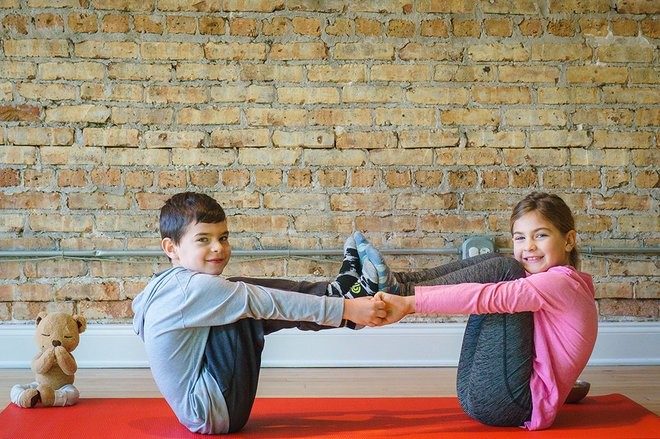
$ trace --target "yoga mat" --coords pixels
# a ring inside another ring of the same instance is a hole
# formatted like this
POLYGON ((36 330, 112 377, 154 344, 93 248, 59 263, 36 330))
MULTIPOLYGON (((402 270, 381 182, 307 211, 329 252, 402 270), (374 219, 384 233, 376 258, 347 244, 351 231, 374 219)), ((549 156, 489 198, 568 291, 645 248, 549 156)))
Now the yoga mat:
MULTIPOLYGON (((499 438, 521 437, 534 438, 643 438, 660 439, 660 418, 621 394, 588 397, 579 404, 564 406, 552 428, 544 431, 531 432, 515 427, 489 427, 472 420, 463 413, 456 398, 263 398, 257 398, 250 420, 243 431, 229 436, 240 438, 335 438, 472 438, 476 437, 499 438)), ((0 439, 51 439, 78 438, 82 439, 201 438, 206 436, 191 433, 181 425, 163 399, 154 398, 136 399, 82 399, 77 405, 68 407, 23 409, 10 403, 0 414, 0 439)))

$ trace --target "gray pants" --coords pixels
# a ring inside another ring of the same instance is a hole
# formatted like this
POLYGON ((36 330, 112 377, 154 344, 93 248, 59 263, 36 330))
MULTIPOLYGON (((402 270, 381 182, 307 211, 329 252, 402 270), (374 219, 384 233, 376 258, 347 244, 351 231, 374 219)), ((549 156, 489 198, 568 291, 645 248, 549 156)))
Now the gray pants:
MULTIPOLYGON (((227 325, 211 327, 205 351, 205 366, 215 378, 221 389, 228 408, 230 424, 229 433, 237 432, 243 428, 249 417, 255 399, 261 364, 261 355, 264 345, 264 336, 281 329, 294 327, 304 330, 317 330, 331 328, 313 323, 275 320, 258 320, 247 318, 227 325)), ((251 284, 321 296, 325 295, 328 283, 297 282, 279 279, 231 278, 232 281, 244 281, 251 284)))
MULTIPOLYGON (((485 424, 501 426, 519 426, 530 418, 532 405, 531 400, 530 381, 534 351, 533 342, 533 321, 531 312, 524 313, 471 315, 468 320, 463 340, 457 373, 457 394, 462 407, 468 415, 485 424)), ((493 254, 487 254, 417 272, 393 274, 401 284, 403 294, 413 294, 415 285, 446 285, 470 282, 485 283, 514 280, 525 276, 524 269, 514 259, 493 254)))

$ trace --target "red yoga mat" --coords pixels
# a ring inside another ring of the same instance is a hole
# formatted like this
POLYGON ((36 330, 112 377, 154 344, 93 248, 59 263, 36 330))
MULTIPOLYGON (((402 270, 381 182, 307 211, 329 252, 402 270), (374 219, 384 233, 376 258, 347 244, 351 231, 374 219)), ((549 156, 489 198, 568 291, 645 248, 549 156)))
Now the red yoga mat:
MULTIPOLYGON (((380 438, 508 438, 514 436, 552 438, 660 438, 660 419, 656 415, 622 395, 614 394, 604 396, 588 397, 579 404, 564 406, 552 428, 544 431, 531 432, 515 427, 506 428, 485 426, 467 417, 460 408, 456 398, 258 398, 249 421, 244 430, 230 437, 244 438, 380 438)), ((23 409, 11 404, 0 413, 0 439, 51 439, 78 438, 82 439, 201 438, 206 436, 191 433, 181 425, 163 399, 154 398, 136 399, 81 399, 77 405, 68 407, 23 409)))

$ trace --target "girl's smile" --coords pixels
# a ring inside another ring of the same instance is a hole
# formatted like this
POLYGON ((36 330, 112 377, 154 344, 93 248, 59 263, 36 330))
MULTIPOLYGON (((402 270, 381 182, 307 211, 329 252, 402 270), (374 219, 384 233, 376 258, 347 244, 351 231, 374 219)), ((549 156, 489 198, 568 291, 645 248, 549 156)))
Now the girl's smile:
POLYGON ((538 211, 529 211, 513 223, 513 247, 515 259, 521 262, 527 272, 531 274, 547 271, 551 267, 562 265, 569 265, 569 254, 575 245, 576 233, 573 229, 564 235, 538 211))

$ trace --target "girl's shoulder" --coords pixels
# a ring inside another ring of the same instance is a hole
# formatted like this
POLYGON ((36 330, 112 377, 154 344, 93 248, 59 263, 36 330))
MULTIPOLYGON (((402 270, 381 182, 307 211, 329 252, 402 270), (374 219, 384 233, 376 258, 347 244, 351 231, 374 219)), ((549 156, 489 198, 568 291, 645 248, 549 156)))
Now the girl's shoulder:
POLYGON ((591 277, 588 273, 582 272, 573 267, 569 265, 557 265, 559 266, 554 266, 543 272, 533 274, 529 274, 528 277, 535 276, 541 276, 554 275, 552 276, 560 275, 572 277, 581 276, 587 276, 591 277))
POLYGON ((553 267, 548 271, 552 270, 553 272, 560 273, 573 278, 587 279, 591 280, 592 276, 585 272, 580 271, 573 267, 568 265, 563 265, 561 266, 557 266, 553 267))
POLYGON ((545 284, 551 284, 556 287, 563 285, 573 290, 577 289, 587 291, 593 294, 594 292, 594 288, 592 276, 587 273, 579 271, 571 266, 564 265, 552 267, 544 272, 532 274, 526 278, 535 283, 541 282, 545 284))

